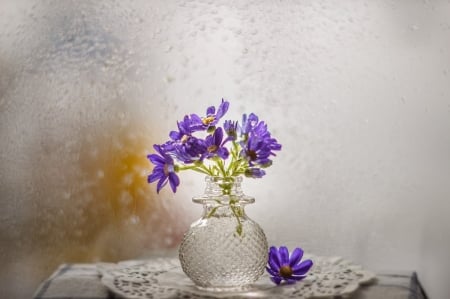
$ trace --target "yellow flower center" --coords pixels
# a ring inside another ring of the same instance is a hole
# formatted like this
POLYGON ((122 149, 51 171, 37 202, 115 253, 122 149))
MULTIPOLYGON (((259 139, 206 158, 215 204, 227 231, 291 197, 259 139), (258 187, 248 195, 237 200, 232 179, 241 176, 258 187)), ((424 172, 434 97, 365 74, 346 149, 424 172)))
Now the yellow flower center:
POLYGON ((189 136, 187 135, 183 135, 181 139, 181 141, 183 144, 187 142, 189 138, 189 136))
POLYGON ((280 268, 279 273, 282 277, 287 278, 291 277, 293 273, 292 268, 290 266, 286 265, 280 268))
POLYGON ((212 123, 215 119, 215 116, 207 116, 209 117, 202 118, 202 122, 204 125, 208 125, 212 123))
POLYGON ((208 152, 213 153, 211 152, 216 152, 218 148, 216 145, 212 145, 207 148, 208 152))

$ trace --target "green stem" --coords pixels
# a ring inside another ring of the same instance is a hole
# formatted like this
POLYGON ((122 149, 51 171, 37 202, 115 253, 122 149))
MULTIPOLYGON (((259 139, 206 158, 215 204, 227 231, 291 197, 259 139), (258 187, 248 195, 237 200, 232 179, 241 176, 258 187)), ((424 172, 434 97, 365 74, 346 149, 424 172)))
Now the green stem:
POLYGON ((217 162, 221 173, 222 173, 223 177, 227 177, 227 172, 225 170, 223 161, 220 158, 217 162))
POLYGON ((240 236, 242 236, 242 224, 240 220, 240 218, 242 215, 242 214, 238 207, 235 206, 234 203, 230 202, 230 207, 234 215, 235 216, 238 223, 238 224, 236 228, 236 233, 240 236))
POLYGON ((213 171, 209 168, 207 168, 203 163, 198 166, 203 170, 205 174, 212 176, 214 176, 214 175, 213 171))
POLYGON ((218 207, 215 207, 208 213, 207 218, 208 218, 212 217, 215 213, 217 211, 218 207))

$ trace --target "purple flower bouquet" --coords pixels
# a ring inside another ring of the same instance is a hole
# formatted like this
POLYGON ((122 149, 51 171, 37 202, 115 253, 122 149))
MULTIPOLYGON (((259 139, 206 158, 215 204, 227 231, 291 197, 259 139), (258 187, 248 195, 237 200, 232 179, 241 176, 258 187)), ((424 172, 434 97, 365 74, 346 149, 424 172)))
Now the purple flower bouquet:
POLYGON ((265 122, 260 120, 255 114, 243 115, 241 123, 229 120, 224 121, 222 128, 218 123, 228 110, 229 102, 222 99, 217 111, 213 105, 206 110, 206 115, 202 117, 196 114, 187 115, 177 123, 178 129, 169 133, 170 140, 160 145, 155 144, 154 148, 157 153, 148 155, 148 159, 154 164, 153 172, 148 176, 148 183, 157 182, 157 193, 168 183, 174 193, 181 182, 177 173, 186 170, 192 170, 209 176, 227 178, 241 175, 254 178, 260 178, 265 175, 264 169, 272 165, 271 157, 275 155, 275 151, 281 150, 281 145, 271 135, 265 122))

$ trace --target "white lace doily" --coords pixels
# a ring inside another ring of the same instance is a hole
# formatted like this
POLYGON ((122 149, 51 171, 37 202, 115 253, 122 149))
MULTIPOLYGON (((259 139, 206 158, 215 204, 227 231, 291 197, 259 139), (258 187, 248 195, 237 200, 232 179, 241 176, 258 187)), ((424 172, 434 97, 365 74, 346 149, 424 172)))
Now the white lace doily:
POLYGON ((182 271, 177 258, 161 258, 142 261, 133 261, 116 264, 99 264, 98 268, 102 276, 101 282, 113 292, 125 298, 153 299, 160 298, 180 298, 184 299, 197 298, 294 298, 300 299, 313 298, 323 298, 337 296, 346 296, 357 290, 360 285, 369 283, 376 277, 373 273, 363 270, 362 267, 338 257, 321 257, 309 256, 315 264, 305 279, 293 285, 285 285, 277 286, 271 282, 268 274, 264 274, 260 280, 253 285, 247 291, 231 293, 222 293, 208 292, 197 289, 192 282, 182 271))

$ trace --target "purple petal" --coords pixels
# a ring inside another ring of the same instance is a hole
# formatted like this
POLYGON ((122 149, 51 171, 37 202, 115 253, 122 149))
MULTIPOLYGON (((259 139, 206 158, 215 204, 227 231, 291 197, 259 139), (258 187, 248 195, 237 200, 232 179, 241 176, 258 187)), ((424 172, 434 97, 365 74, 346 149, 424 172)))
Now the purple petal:
POLYGON ((259 120, 258 116, 253 113, 251 113, 248 118, 248 120, 251 126, 252 127, 256 126, 259 120))
POLYGON ((282 146, 281 144, 276 143, 277 141, 275 140, 274 142, 270 144, 270 148, 273 150, 281 150, 282 146))
POLYGON ((182 134, 179 134, 181 133, 174 131, 172 131, 169 133, 169 137, 173 140, 180 140, 182 138, 182 134))
POLYGON ((159 193, 159 192, 167 183, 168 182, 167 177, 164 177, 160 179, 157 184, 157 193, 159 193))
POLYGON ((280 284, 282 279, 280 277, 276 276, 277 277, 272 277, 270 278, 272 282, 273 282, 278 285, 280 284))
POLYGON ((271 269, 273 268, 267 267, 266 268, 267 271, 270 275, 275 276, 279 275, 278 271, 271 269))
POLYGON ((300 262, 300 261, 303 256, 304 251, 300 248, 295 248, 295 249, 292 253, 290 259, 290 263, 289 263, 291 267, 293 267, 300 262))
POLYGON ((289 264, 289 253, 287 247, 283 246, 281 246, 279 250, 281 261, 281 265, 285 265, 289 264))
POLYGON ((173 158, 171 156, 167 155, 163 157, 165 158, 165 164, 169 166, 173 166, 174 162, 173 164, 173 158))
POLYGON ((257 168, 247 168, 245 171, 245 176, 255 178, 260 178, 264 176, 265 175, 265 171, 261 169, 257 168))
POLYGON ((221 129, 220 127, 216 129, 213 136, 214 136, 214 143, 216 146, 220 146, 221 143, 223 138, 223 134, 222 127, 221 129))
POLYGON ((211 106, 207 108, 207 113, 206 111, 207 116, 214 115, 215 115, 215 107, 213 106, 211 106))
POLYGON ((155 169, 154 169, 153 173, 148 176, 148 183, 151 183, 157 180, 162 178, 165 175, 162 172, 155 169))
POLYGON ((205 127, 203 124, 202 120, 199 116, 195 114, 191 114, 190 117, 189 132, 191 133, 195 131, 201 131, 205 129, 205 127))
POLYGON ((312 267, 313 263, 312 261, 308 259, 295 266, 292 268, 294 276, 295 275, 303 275, 307 273, 310 269, 312 267))
POLYGON ((281 261, 279 253, 276 247, 272 246, 270 247, 269 256, 269 261, 271 260, 277 265, 278 271, 281 266, 281 261))
POLYGON ((190 117, 191 125, 198 125, 202 124, 202 120, 201 117, 196 114, 191 114, 190 117))
POLYGON ((223 159, 226 160, 229 156, 229 152, 227 148, 223 147, 222 147, 217 151, 217 155, 223 159))
POLYGON ((207 148, 208 147, 212 145, 214 145, 214 136, 212 135, 208 135, 205 140, 205 144, 207 148))
POLYGON ((165 159, 160 156, 155 154, 150 154, 152 155, 148 155, 147 158, 154 164, 159 166, 163 166, 165 163, 165 159))
POLYGON ((160 145, 154 144, 153 147, 161 156, 164 156, 164 152, 161 147, 160 145))
POLYGON ((278 263, 275 258, 272 257, 274 256, 270 256, 268 262, 269 265, 271 269, 277 273, 277 275, 280 269, 280 267, 278 263))
POLYGON ((180 182, 179 178, 175 173, 171 172, 170 174, 169 172, 169 182, 172 190, 175 194, 177 186, 181 183, 180 182))
POLYGON ((228 110, 229 106, 229 102, 228 101, 224 101, 224 99, 222 99, 222 102, 219 107, 217 112, 216 119, 220 119, 228 110))

